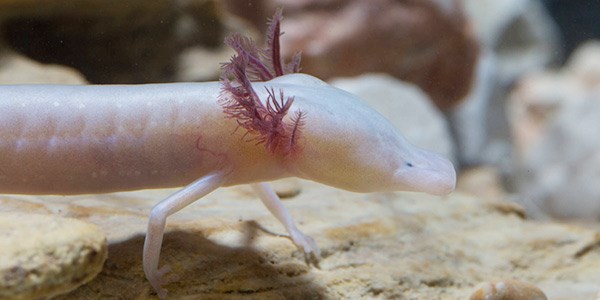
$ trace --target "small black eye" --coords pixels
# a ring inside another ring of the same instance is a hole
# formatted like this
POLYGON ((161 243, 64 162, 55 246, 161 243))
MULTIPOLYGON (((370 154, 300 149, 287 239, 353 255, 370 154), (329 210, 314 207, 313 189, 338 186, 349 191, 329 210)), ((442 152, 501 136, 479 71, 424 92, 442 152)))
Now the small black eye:
POLYGON ((409 162, 406 162, 406 166, 411 167, 413 167, 413 164, 409 162))

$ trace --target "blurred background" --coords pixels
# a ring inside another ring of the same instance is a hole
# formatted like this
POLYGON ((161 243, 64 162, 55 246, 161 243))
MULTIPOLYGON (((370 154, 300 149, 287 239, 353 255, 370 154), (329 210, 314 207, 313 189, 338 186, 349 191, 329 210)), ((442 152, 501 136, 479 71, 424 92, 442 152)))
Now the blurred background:
POLYGON ((522 205, 531 217, 586 221, 595 224, 600 218, 600 35, 600 0, 594 0, 301 0, 177 0, 80 0, 1 0, 0 5, 0 83, 70 83, 74 84, 139 83, 219 80, 220 65, 234 53, 222 45, 223 37, 232 32, 242 32, 260 42, 267 20, 279 6, 284 8, 282 47, 284 56, 289 57, 299 50, 303 53, 302 72, 319 77, 360 96, 383 113, 415 144, 444 154, 455 162, 460 171, 459 190, 485 198, 514 201, 522 205))

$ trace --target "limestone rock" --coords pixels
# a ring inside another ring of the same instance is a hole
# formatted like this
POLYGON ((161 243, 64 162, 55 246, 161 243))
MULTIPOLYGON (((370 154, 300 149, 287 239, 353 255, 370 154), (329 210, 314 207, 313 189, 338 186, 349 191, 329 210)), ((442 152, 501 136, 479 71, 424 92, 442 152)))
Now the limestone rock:
POLYGON ((476 291, 471 295, 470 300, 548 300, 544 293, 535 286, 527 282, 513 280, 509 279, 495 282, 486 283, 482 283, 476 291))
MULTIPOLYGON (((165 286, 172 298, 233 299, 257 298, 278 299, 361 299, 368 298, 391 299, 398 298, 421 299, 468 299, 480 282, 490 282, 498 278, 512 278, 529 282, 537 286, 551 299, 592 299, 598 292, 600 253, 598 235, 593 231, 574 226, 530 221, 518 215, 499 210, 486 200, 457 192, 443 198, 413 193, 387 193, 361 194, 346 192, 302 180, 301 192, 296 196, 284 200, 302 231, 314 237, 323 251, 319 269, 306 265, 304 258, 288 239, 277 235, 284 233, 283 228, 252 193, 244 186, 217 190, 169 218, 161 255, 161 265, 169 264, 178 278, 165 286)), ((154 295, 143 274, 141 263, 142 246, 150 207, 176 190, 170 189, 99 195, 68 196, 5 196, 0 199, 0 210, 48 212, 57 211, 62 214, 98 224, 109 236, 109 257, 103 271, 87 285, 57 299, 86 299, 95 298, 154 299, 154 295)))
POLYGON ((452 112, 451 123, 456 134, 462 162, 467 165, 486 164, 493 164, 501 169, 504 175, 512 173, 511 157, 510 128, 506 119, 505 105, 507 95, 515 84, 524 74, 541 70, 557 59, 561 51, 557 28, 539 0, 508 0, 504 1, 486 0, 465 0, 463 4, 481 45, 481 54, 478 60, 476 78, 473 89, 465 101, 452 112))
POLYGON ((236 53, 231 49, 226 47, 222 47, 214 49, 208 49, 205 47, 191 47, 186 49, 178 56, 177 69, 175 76, 175 80, 183 82, 188 82, 195 81, 199 82, 216 80, 221 74, 221 67, 214 62, 226 62, 236 53))
POLYGON ((75 70, 64 66, 56 65, 47 65, 37 62, 13 52, 0 53, 0 84, 22 84, 26 83, 35 84, 83 84, 87 83, 81 74, 75 70))
POLYGON ((567 72, 580 82, 585 88, 592 88, 600 86, 600 41, 592 41, 582 45, 571 57, 565 71, 567 72))
MULTIPOLYGON (((285 12, 282 28, 285 33, 282 37, 282 53, 289 58, 297 51, 302 50, 302 71, 320 78, 327 79, 338 77, 358 76, 364 73, 385 73, 420 86, 432 99, 437 106, 446 109, 452 107, 466 95, 471 85, 478 47, 461 7, 452 1, 422 0, 399 1, 389 0, 354 0, 350 1, 332 0, 328 1, 314 0, 299 1, 291 0, 281 0, 261 1, 229 1, 229 7, 233 6, 232 10, 252 20, 264 20, 261 11, 272 11, 276 7, 283 7, 285 12), (249 6, 258 8, 259 13, 253 14, 253 10, 247 10, 249 6)), ((264 29, 260 21, 257 26, 264 29)))
POLYGON ((354 78, 334 79, 330 83, 335 86, 358 96, 393 123, 410 142, 418 146, 438 153, 456 162, 453 143, 448 125, 443 115, 433 104, 429 97, 419 88, 412 84, 403 82, 388 75, 369 74, 354 78))
POLYGON ((520 82, 518 87, 512 95, 509 108, 517 152, 519 168, 518 176, 522 200, 530 212, 540 216, 548 215, 554 217, 600 220, 600 186, 594 183, 600 181, 600 140, 597 135, 600 130, 600 83, 598 70, 590 66, 599 65, 600 57, 600 46, 596 43, 583 46, 581 50, 574 54, 573 60, 561 71, 536 74, 529 76, 520 82))
POLYGON ((457 188, 463 191, 476 196, 481 199, 496 200, 502 200, 507 198, 507 192, 504 190, 501 177, 498 171, 494 168, 488 166, 462 170, 461 173, 461 179, 458 183, 459 185, 457 188))
POLYGON ((47 215, 13 212, 0 214, 0 299, 43 299, 70 292, 85 283, 93 279, 101 270, 107 255, 107 249, 106 238, 97 226, 77 220, 63 218, 47 215))
POLYGON ((539 0, 508 0, 504 1, 484 0, 466 0, 464 6, 469 18, 473 23, 473 28, 485 49, 493 51, 496 58, 496 75, 500 83, 507 84, 524 74, 532 70, 537 70, 544 67, 555 59, 560 51, 558 29, 539 0))

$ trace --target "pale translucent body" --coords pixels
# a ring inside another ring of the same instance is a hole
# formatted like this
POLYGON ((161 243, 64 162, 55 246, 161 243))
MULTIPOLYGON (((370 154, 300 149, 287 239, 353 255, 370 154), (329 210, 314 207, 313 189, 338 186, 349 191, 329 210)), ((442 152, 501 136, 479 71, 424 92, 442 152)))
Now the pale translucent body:
POLYGON ((292 110, 288 115, 293 116, 296 109, 305 113, 305 122, 296 152, 289 155, 272 154, 238 130, 236 120, 226 118, 217 100, 220 90, 219 82, 140 85, 69 86, 61 85, 30 85, 0 86, 0 163, 0 192, 28 194, 66 194, 99 193, 137 189, 187 186, 155 206, 151 212, 144 250, 144 269, 147 277, 161 298, 167 296, 160 279, 166 269, 158 270, 159 257, 166 218, 220 186, 250 183, 266 206, 285 227, 294 243, 305 253, 318 256, 319 250, 313 240, 299 231, 290 215, 265 181, 294 176, 312 180, 336 187, 359 192, 410 190, 444 195, 455 188, 455 171, 449 160, 410 145, 388 121, 354 96, 307 75, 292 73, 267 82, 252 83, 254 88, 264 102, 267 93, 265 87, 283 90, 286 96, 295 96, 292 110))

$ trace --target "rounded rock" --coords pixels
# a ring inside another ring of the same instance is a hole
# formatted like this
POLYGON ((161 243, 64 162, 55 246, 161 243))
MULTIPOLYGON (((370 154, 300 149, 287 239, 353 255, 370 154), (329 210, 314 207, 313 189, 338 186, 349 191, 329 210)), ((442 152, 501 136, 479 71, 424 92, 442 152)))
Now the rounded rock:
POLYGON ((546 296, 539 288, 532 284, 527 282, 509 279, 510 280, 505 280, 493 282, 489 282, 481 283, 477 288, 475 292, 471 295, 470 300, 547 300, 546 296))
POLYGON ((103 264, 107 257, 107 243, 105 235, 97 226, 77 220, 48 215, 20 213, 0 213, 0 299, 31 299, 48 298, 71 291, 94 278, 102 269, 103 264))

